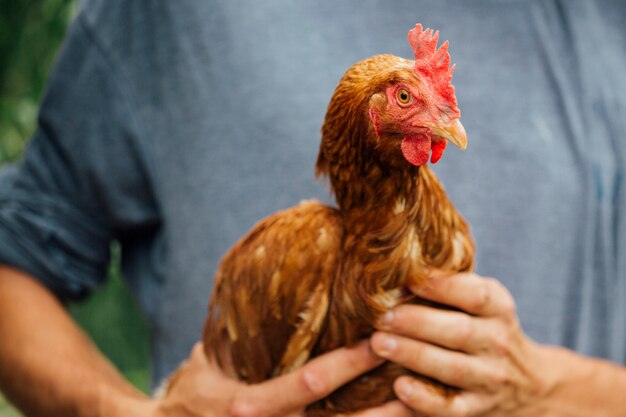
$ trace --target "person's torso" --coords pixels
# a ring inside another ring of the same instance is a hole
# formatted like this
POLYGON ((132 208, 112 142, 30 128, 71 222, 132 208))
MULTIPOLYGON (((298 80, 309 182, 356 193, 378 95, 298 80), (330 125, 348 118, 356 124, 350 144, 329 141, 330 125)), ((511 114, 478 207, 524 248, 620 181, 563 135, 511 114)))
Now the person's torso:
POLYGON ((128 246, 127 275, 154 327, 155 379, 163 377, 184 358, 201 333, 216 264, 227 249, 260 218, 310 197, 330 201, 326 185, 315 181, 313 174, 323 116, 334 87, 349 65, 380 52, 412 57, 405 33, 418 22, 441 31, 441 39, 449 39, 452 61, 458 65, 453 79, 469 140, 466 153, 450 149, 435 168, 452 199, 471 224, 478 245, 477 272, 501 279, 516 297, 524 329, 539 342, 564 344, 587 353, 623 361, 626 353, 625 320, 618 305, 626 293, 624 253, 625 221, 623 176, 625 144, 624 132, 626 45, 622 22, 626 8, 616 2, 500 1, 298 2, 282 1, 263 3, 244 1, 183 1, 87 2, 84 11, 108 49, 118 55, 143 131, 139 144, 164 221, 159 232, 128 246))

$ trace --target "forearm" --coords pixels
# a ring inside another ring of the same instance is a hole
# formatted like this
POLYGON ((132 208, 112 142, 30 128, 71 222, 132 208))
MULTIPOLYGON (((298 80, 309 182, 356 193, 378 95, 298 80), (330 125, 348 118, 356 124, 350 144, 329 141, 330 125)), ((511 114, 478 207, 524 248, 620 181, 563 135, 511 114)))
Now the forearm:
POLYGON ((124 403, 131 407, 148 401, 145 396, 132 387, 103 356, 67 314, 61 303, 42 285, 25 274, 10 268, 0 266, 0 359, 0 390, 27 415, 66 416, 100 416, 106 410, 106 415, 113 415, 112 410, 117 403, 124 403))
POLYGON ((584 357, 563 348, 541 347, 545 371, 550 381, 549 388, 536 415, 541 416, 550 416, 577 417, 588 416, 603 417, 624 416, 624 393, 626 393, 626 369, 606 361, 584 357))

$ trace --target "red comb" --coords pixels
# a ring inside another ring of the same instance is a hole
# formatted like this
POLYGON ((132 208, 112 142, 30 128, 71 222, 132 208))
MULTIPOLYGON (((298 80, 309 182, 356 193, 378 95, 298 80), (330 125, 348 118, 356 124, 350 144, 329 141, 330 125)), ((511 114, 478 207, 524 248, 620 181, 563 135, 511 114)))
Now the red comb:
POLYGON ((420 75, 429 79, 438 95, 450 105, 451 110, 460 116, 460 111, 458 110, 454 87, 451 83, 453 73, 455 66, 450 66, 450 56, 448 52, 448 41, 445 41, 437 50, 437 44, 439 37, 439 32, 428 28, 423 31, 421 23, 408 32, 408 40, 414 52, 415 60, 414 71, 420 75))

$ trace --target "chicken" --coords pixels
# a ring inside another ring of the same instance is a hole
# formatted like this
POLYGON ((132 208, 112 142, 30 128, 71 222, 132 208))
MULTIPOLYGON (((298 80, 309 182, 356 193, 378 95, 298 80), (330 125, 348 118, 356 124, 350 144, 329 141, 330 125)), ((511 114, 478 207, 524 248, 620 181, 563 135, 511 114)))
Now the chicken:
MULTIPOLYGON (((437 49, 438 33, 418 25, 409 32, 408 38, 415 55, 415 61, 388 55, 375 56, 353 65, 341 79, 330 102, 323 125, 316 174, 328 177, 337 202, 336 209, 314 201, 307 201, 262 220, 224 256, 215 278, 216 287, 212 297, 204 333, 205 353, 238 378, 249 383, 257 383, 301 367, 310 358, 341 346, 350 345, 372 334, 377 320, 384 312, 402 302, 421 302, 409 296, 407 285, 423 285, 433 270, 455 272, 472 270, 474 246, 467 224, 452 205, 427 162, 436 163, 442 156, 448 141, 464 149, 467 141, 454 91, 447 41, 437 49)), ((308 408, 308 415, 320 416, 349 413, 393 399, 392 381, 399 376, 411 372, 387 362, 308 408)), ((446 389, 435 381, 429 381, 433 386, 446 389)))

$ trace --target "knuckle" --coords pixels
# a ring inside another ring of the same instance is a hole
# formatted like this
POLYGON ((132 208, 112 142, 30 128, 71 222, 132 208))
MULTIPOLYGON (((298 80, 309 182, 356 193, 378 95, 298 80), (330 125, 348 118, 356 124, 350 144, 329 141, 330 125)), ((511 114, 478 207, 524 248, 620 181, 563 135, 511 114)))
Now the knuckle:
POLYGON ((329 394, 328 384, 324 380, 319 373, 314 372, 311 370, 307 370, 303 372, 300 378, 301 383, 304 388, 308 393, 317 398, 321 398, 329 394))
POLYGON ((203 344, 201 342, 197 342, 199 343, 194 344, 187 361, 188 363, 195 364, 201 363, 205 356, 203 344))
POLYGON ((471 308, 475 311, 484 311, 490 303, 491 299, 491 287, 490 282, 491 281, 487 280, 480 284, 477 290, 477 293, 472 303, 471 308))
POLYGON ((204 351, 204 346, 202 342, 197 342, 193 345, 192 350, 192 354, 199 355, 197 354, 202 354, 204 351))
POLYGON ((493 294, 497 294, 499 307, 499 312, 502 316, 510 318, 511 317, 516 317, 516 305, 513 297, 509 290, 499 281, 495 279, 491 278, 488 280, 491 290, 493 294))
POLYGON ((228 417, 263 417, 262 411, 260 407, 249 399, 245 398, 235 398, 231 403, 227 413, 228 417))
POLYGON ((511 354, 513 349, 513 343, 512 338, 510 333, 506 331, 502 331, 495 335, 492 345, 495 353, 500 356, 507 356, 511 354))
POLYGON ((469 371, 467 364, 463 363, 457 363, 451 366, 451 378, 453 382, 463 383, 467 380, 469 371))
POLYGON ((511 294, 507 290, 505 294, 507 295, 503 297, 502 313, 505 318, 510 319, 515 319, 517 316, 517 308, 514 300, 511 294))
POLYGON ((475 330, 473 321, 469 316, 463 315, 458 315, 457 319, 457 323, 455 335, 456 340, 455 341, 456 348, 464 348, 471 344, 475 334, 475 330))
POLYGON ((488 374, 488 379, 491 384, 490 385, 496 389, 499 389, 503 387, 511 384, 511 378, 508 372, 503 369, 499 367, 494 367, 488 374))

